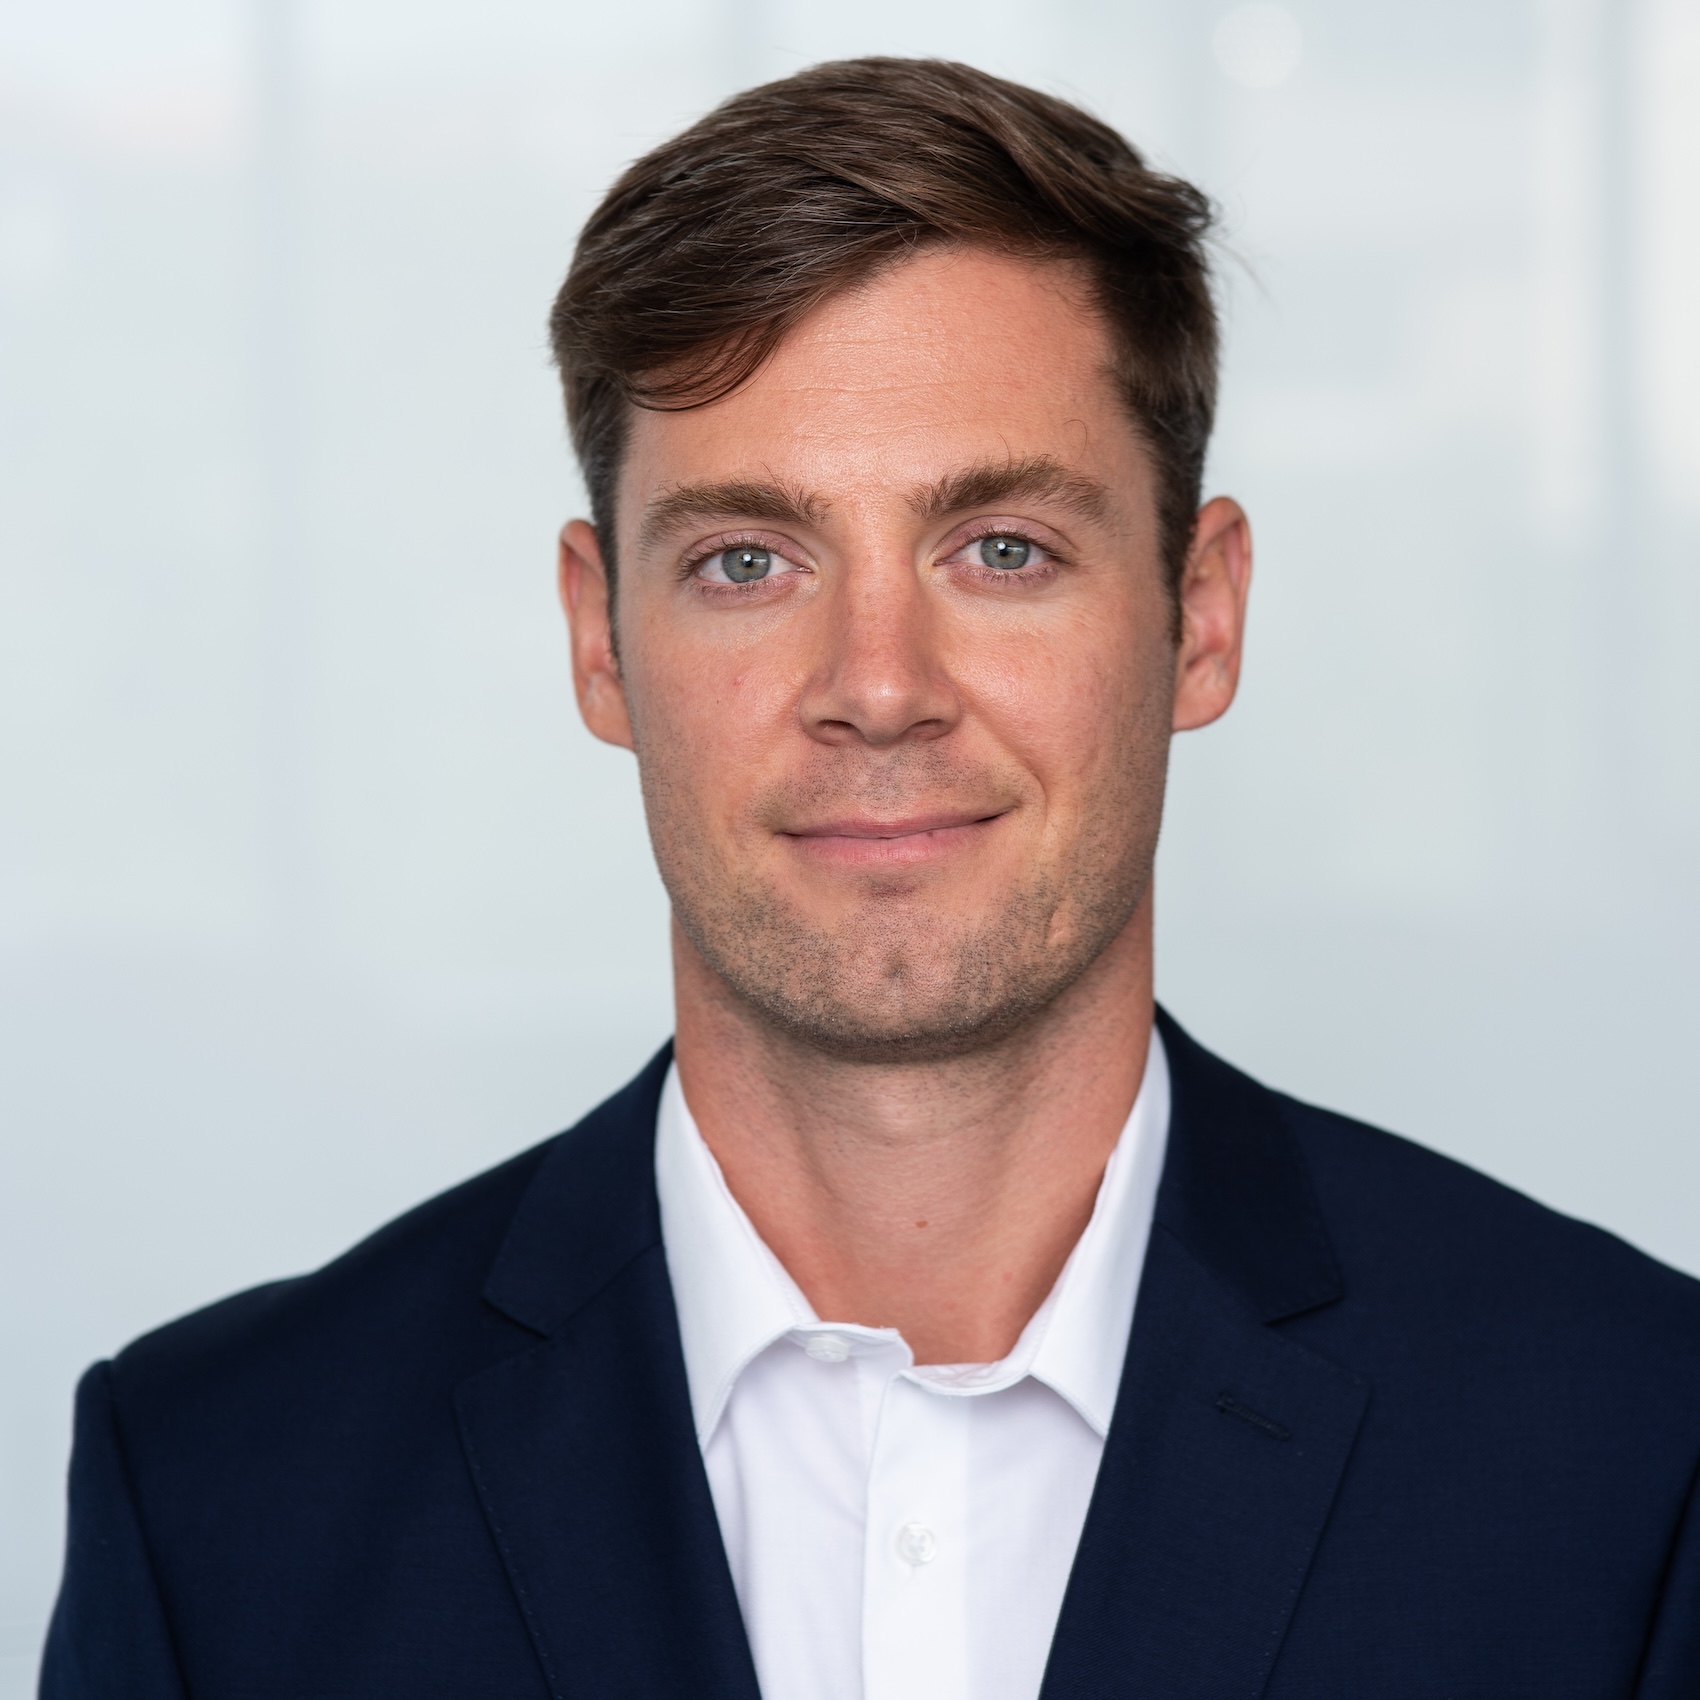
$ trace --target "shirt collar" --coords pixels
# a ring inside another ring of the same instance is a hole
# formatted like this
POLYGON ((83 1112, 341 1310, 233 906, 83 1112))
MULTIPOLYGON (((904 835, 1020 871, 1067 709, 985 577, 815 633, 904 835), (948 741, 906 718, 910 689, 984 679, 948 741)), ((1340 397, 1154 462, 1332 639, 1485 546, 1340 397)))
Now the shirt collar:
POLYGON ((790 1329, 816 1320, 806 1298, 762 1239, 730 1191, 687 1106, 675 1063, 665 1077, 658 1108, 655 1164, 663 1243, 679 1322, 694 1420, 701 1443, 712 1434, 737 1376, 755 1356, 790 1329))
POLYGON ((1029 1371, 1069 1401, 1101 1438, 1106 1437, 1117 1398, 1167 1143, 1171 1092, 1167 1059, 1160 1035, 1152 1029, 1141 1088, 1105 1171, 1091 1218, 1034 1323, 1044 1322, 1029 1371))
MULTIPOLYGON (((992 1391, 1032 1374, 1066 1399, 1102 1438, 1115 1405, 1166 1145, 1170 1096, 1169 1071, 1160 1036, 1153 1028, 1141 1088, 1107 1165, 1091 1217, 1057 1281, 1008 1357, 995 1366, 927 1366, 908 1372, 936 1392, 966 1395, 992 1391)), ((819 1326, 821 1320, 733 1197, 687 1106, 674 1065, 663 1084, 657 1119, 655 1168, 663 1240, 678 1317, 694 1423, 700 1444, 708 1443, 741 1372, 765 1348, 791 1331, 819 1326)))

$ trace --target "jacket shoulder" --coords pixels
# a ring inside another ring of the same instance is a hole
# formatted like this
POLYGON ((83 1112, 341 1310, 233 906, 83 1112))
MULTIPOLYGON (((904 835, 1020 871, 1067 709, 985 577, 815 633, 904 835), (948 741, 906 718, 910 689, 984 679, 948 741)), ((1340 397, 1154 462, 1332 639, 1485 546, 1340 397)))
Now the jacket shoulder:
POLYGON ((1643 1352, 1675 1351, 1688 1356, 1700 1384, 1700 1281, 1666 1266, 1603 1228, 1562 1214, 1461 1162, 1382 1129, 1276 1094, 1284 1120, 1300 1143, 1331 1238, 1345 1268, 1348 1293, 1410 1303, 1433 1313, 1558 1327, 1573 1344, 1593 1335, 1643 1352))
POLYGON ((316 1272, 252 1289, 168 1324, 125 1347, 112 1364, 110 1386, 122 1422, 181 1454, 189 1437, 223 1421, 277 1428, 286 1412, 315 1425, 343 1425, 360 1412, 370 1424, 418 1407, 478 1369, 549 1331, 540 1309, 504 1302, 496 1287, 515 1265, 544 1290, 558 1289, 604 1255, 608 1221, 631 1216, 633 1194, 640 1214, 651 1141, 634 1135, 653 1125, 653 1101, 671 1054, 666 1046, 639 1075, 570 1129, 412 1209, 316 1272))
POLYGON ((335 1376, 382 1342, 391 1363, 414 1347, 442 1346, 482 1321, 481 1287, 516 1208, 545 1158, 566 1135, 558 1135, 405 1212, 317 1271, 248 1289, 195 1311, 139 1337, 120 1352, 113 1364, 114 1384, 128 1406, 165 1394, 193 1400, 218 1388, 253 1383, 311 1362, 316 1381, 335 1376))

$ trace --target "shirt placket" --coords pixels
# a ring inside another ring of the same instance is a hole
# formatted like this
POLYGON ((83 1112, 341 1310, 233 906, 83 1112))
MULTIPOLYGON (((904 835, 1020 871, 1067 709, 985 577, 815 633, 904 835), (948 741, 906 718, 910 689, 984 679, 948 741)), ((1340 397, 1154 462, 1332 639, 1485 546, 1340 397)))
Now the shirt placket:
POLYGON ((968 1552, 968 1428, 973 1400, 930 1392, 900 1374, 887 1376, 870 1450, 865 1541, 862 1639, 865 1700, 968 1700, 968 1552))

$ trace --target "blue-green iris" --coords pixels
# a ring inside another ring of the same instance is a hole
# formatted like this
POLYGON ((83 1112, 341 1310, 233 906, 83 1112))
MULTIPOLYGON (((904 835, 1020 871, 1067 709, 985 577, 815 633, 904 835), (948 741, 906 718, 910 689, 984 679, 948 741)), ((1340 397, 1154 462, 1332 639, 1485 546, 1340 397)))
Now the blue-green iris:
POLYGON ((735 583, 745 583, 761 579, 768 575, 772 565, 772 554, 765 549, 749 546, 742 546, 722 552, 720 565, 728 580, 735 583))
POLYGON ((987 566, 1005 570, 1017 569, 1025 565, 1031 553, 1031 546, 1021 539, 1004 536, 991 536, 980 541, 979 550, 982 560, 987 566))

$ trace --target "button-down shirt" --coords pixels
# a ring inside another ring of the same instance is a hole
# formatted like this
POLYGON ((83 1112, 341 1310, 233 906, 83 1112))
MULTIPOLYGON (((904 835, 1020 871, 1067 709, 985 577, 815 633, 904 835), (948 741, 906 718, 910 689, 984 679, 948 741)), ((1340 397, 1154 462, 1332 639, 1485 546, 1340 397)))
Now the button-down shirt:
POLYGON ((820 1319, 730 1192, 687 1107, 675 1068, 665 1080, 657 1124, 656 1169, 665 1249, 675 1295, 695 1425, 764 1700, 1035 1700, 1116 1398, 1167 1138, 1170 1081, 1161 1042, 1153 1031, 1142 1087, 1104 1172, 1092 1217, 1050 1292, 1007 1357, 993 1364, 918 1365, 899 1331, 820 1319))

